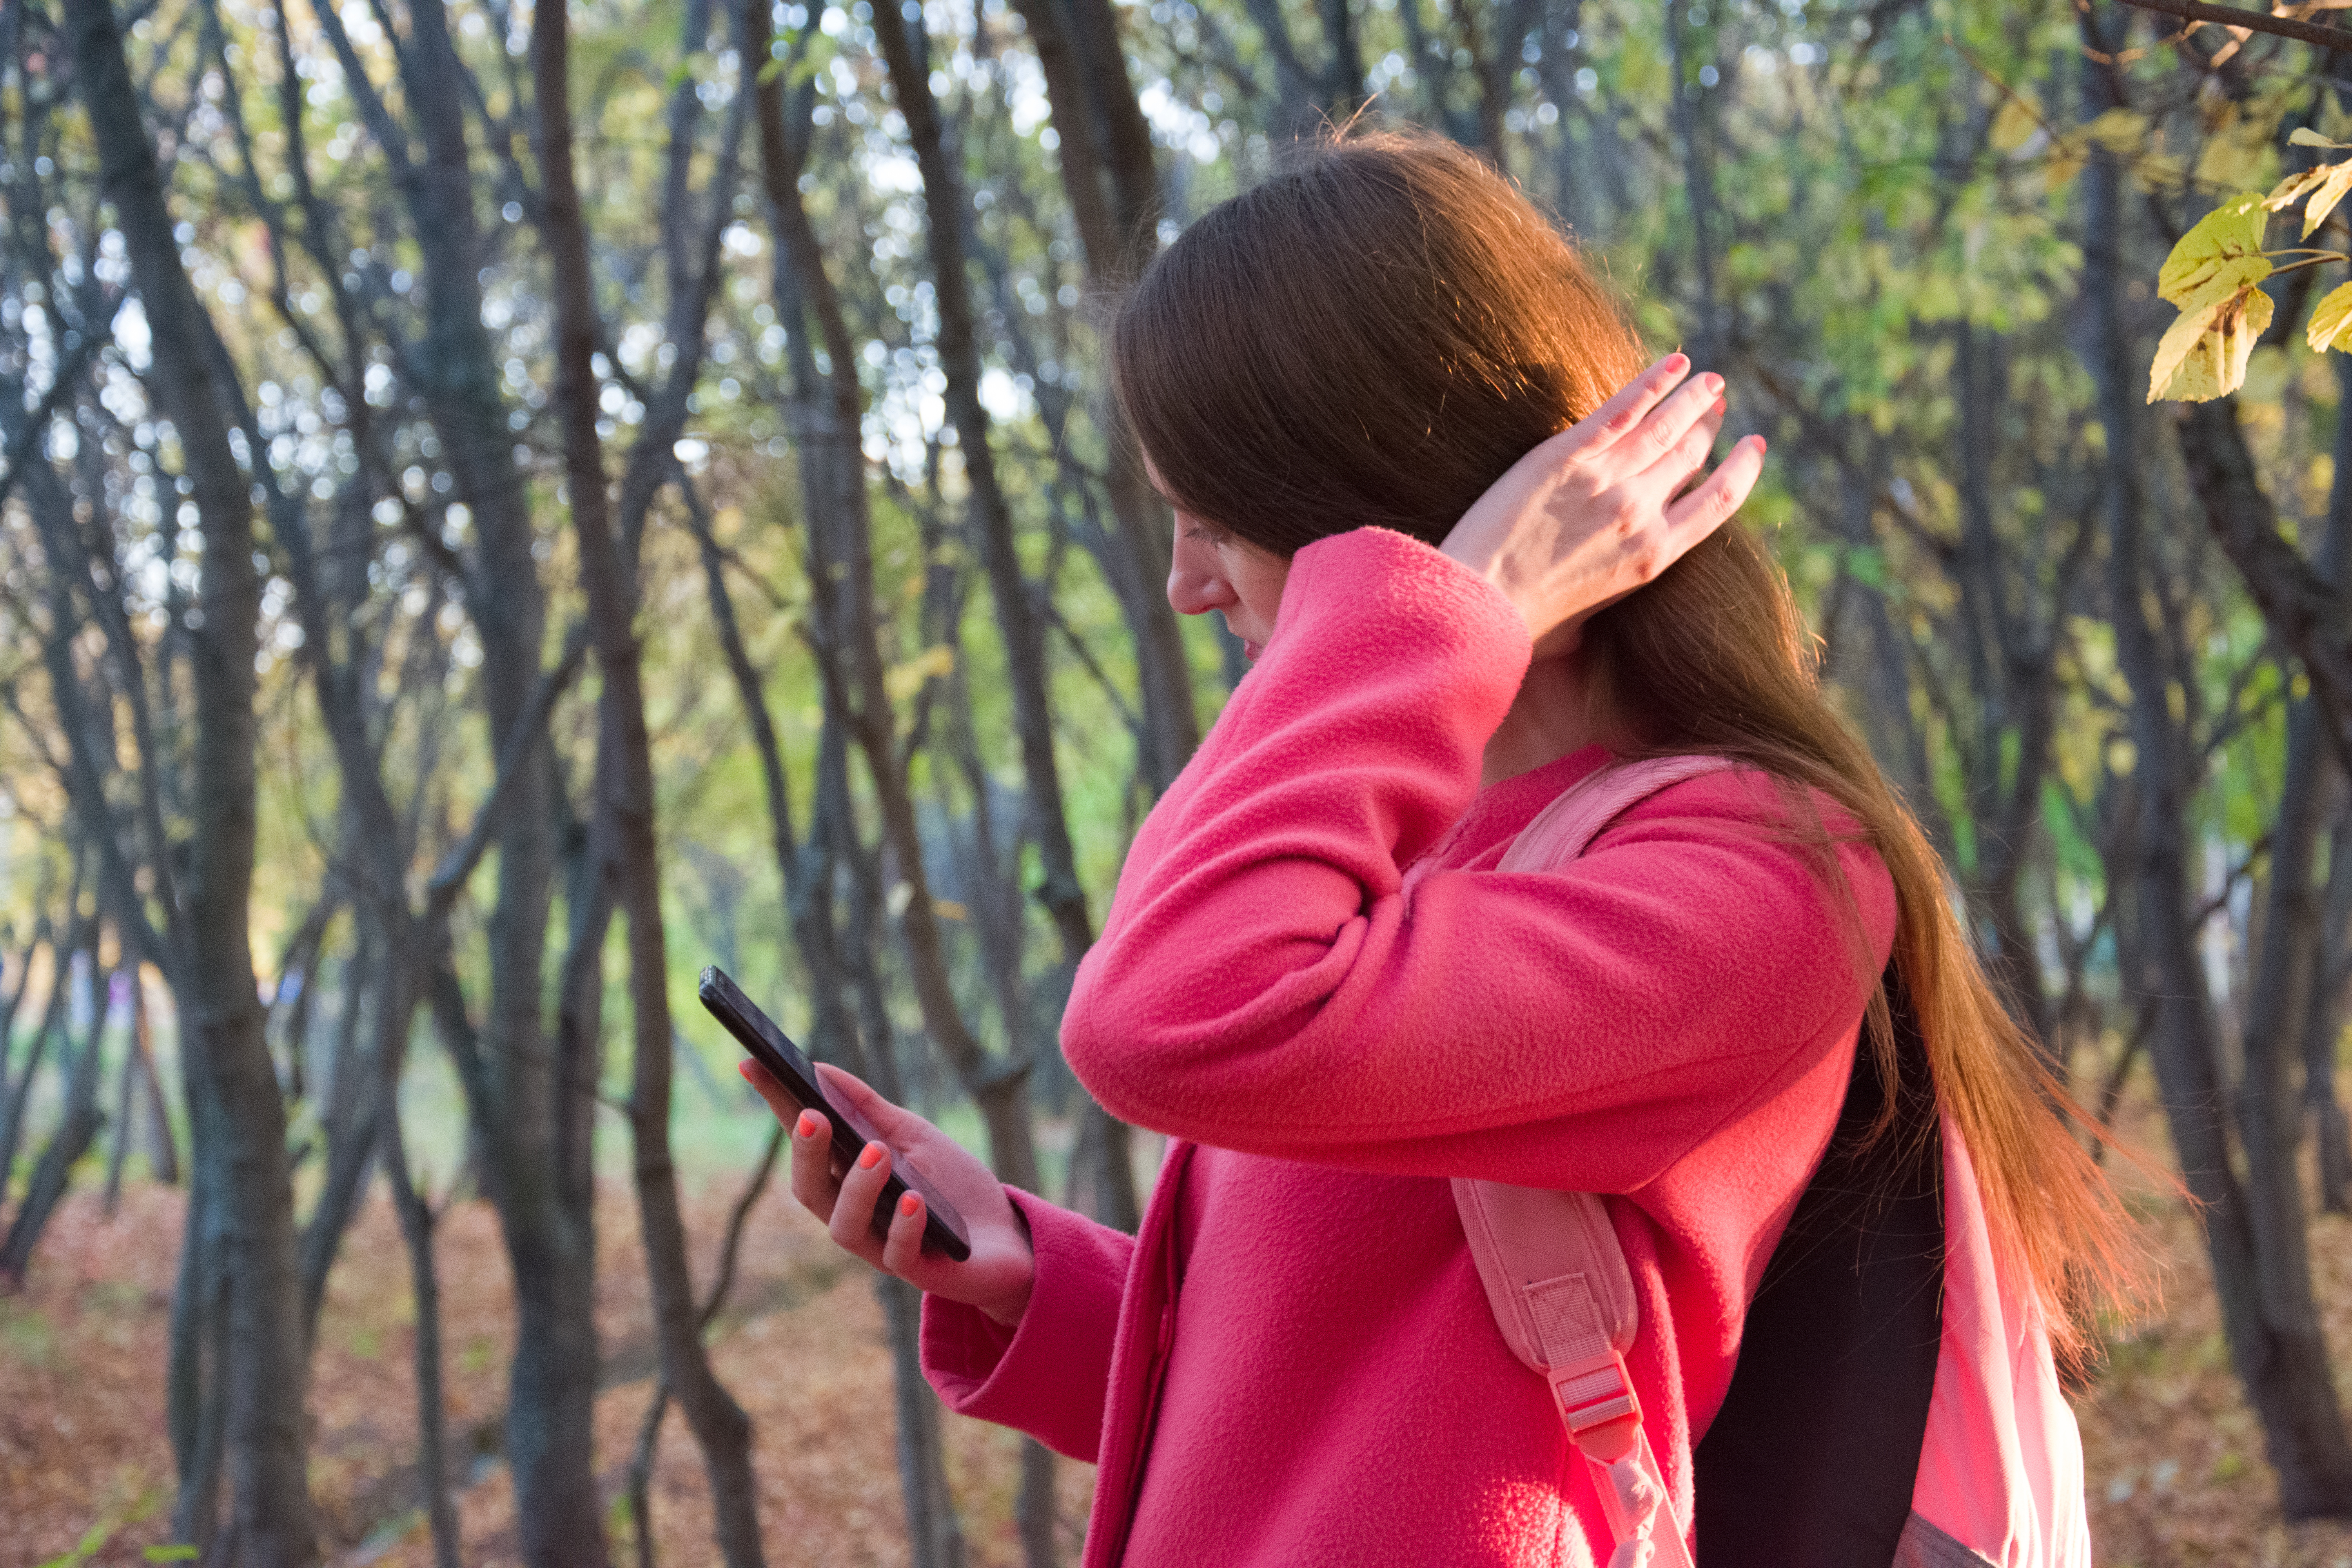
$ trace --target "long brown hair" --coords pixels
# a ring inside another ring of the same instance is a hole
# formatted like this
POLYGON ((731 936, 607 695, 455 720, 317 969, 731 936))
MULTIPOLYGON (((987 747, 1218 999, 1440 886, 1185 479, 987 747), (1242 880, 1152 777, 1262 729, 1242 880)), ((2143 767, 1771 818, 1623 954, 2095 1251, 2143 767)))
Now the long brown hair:
MULTIPOLYGON (((1372 523, 1438 543, 1472 502, 1528 448, 1587 414, 1643 368, 1642 344, 1566 239, 1506 180, 1464 150, 1431 137, 1388 132, 1335 138, 1300 148, 1273 176, 1203 216, 1154 262, 1119 307, 1111 327, 1113 385, 1131 427, 1173 500, 1243 539, 1286 557, 1315 539, 1372 523)), ((1998 1248, 2038 1285, 2062 1355, 2085 1352, 2095 1307, 2137 1294, 2137 1264, 2113 1192, 2068 1123, 2089 1124, 1996 996, 1957 917, 1942 865, 1914 817, 1819 684, 1810 645, 1784 579, 1756 539, 1737 522, 1723 527, 1645 587, 1591 617, 1583 637, 1601 727, 1619 754, 1716 753, 1766 772, 1794 807, 1790 832, 1836 866, 1816 800, 1826 796, 1887 867, 1899 903, 1892 963, 1924 1039, 1937 1095, 1971 1154, 1998 1248)), ((1871 999, 1867 1031, 1890 1091, 1901 1079, 1885 988, 1871 999)))

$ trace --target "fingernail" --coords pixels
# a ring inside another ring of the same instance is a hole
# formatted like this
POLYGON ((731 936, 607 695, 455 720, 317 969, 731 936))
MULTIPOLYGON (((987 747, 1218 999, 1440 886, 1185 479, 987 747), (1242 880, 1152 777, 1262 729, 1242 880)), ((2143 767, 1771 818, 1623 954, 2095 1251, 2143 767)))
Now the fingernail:
POLYGON ((898 1205, 898 1212, 902 1216, 912 1217, 920 1210, 921 1203, 918 1195, 910 1192, 903 1195, 898 1205))
POLYGON ((1724 380, 1720 375, 1714 373, 1707 373, 1702 379, 1702 384, 1710 395, 1720 395, 1725 385, 1724 380))
POLYGON ((1765 453, 1768 448, 1766 438, 1759 434, 1754 437, 1759 456, 1765 453))
POLYGON ((858 1155, 856 1163, 861 1169, 872 1170, 881 1163, 887 1153, 886 1146, 877 1142, 867 1143, 858 1155))
POLYGON ((1680 374, 1688 369, 1690 363, 1686 355, 1678 352, 1669 355, 1664 363, 1664 367, 1668 374, 1680 374))
POLYGON ((819 1118, 812 1111, 803 1111, 795 1122, 794 1131, 796 1136, 805 1139, 810 1139, 814 1137, 818 1129, 819 1118))

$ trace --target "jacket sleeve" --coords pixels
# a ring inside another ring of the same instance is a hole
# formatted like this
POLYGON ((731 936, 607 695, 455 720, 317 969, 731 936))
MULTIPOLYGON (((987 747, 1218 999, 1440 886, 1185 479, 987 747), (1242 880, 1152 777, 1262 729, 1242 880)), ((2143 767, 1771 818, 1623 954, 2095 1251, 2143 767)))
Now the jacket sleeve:
POLYGON ((950 1410, 1020 1430, 1071 1458, 1095 1463, 1101 1435, 1118 1318, 1135 1238, 1013 1188, 1007 1191, 1029 1226, 1037 1265, 1031 1300, 1018 1325, 1008 1331, 974 1308, 927 1294, 922 1306, 921 1356, 925 1374, 950 1410))
POLYGON ((1525 624, 1502 595, 1433 548, 1367 528, 1318 542, 1296 556, 1269 647, 1131 849, 1104 933, 1080 968, 1064 1024, 1063 1047, 1076 1072, 1108 1110, 1134 1122, 1221 1147, 1386 1173, 1462 1175, 1591 1192, 1630 1193, 1850 1035, 1892 942, 1892 885, 1866 847, 1840 845, 1843 889, 1820 856, 1790 843, 1772 785, 1755 773, 1719 773, 1675 785, 1629 812, 1581 858, 1552 873, 1437 870, 1403 891, 1404 869, 1433 847, 1475 795, 1485 744, 1507 713, 1530 658, 1525 624))

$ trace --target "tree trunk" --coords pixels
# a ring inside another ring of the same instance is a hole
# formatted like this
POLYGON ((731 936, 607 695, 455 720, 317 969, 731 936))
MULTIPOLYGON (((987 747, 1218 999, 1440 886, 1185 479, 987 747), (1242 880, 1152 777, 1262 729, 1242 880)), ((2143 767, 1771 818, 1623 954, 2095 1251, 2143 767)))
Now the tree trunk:
POLYGON ((2339 788, 2329 852, 2330 870, 2316 977, 2303 1033, 2306 1098, 2315 1123, 2321 1205, 2331 1214, 2352 1214, 2352 1127, 2336 1087, 2336 1059, 2341 1041, 2346 986, 2352 979, 2352 792, 2339 788))
POLYGON ((16 987, 0 1003, 0 1079, 6 1076, 5 1061, 13 1043, 13 1024, 24 1000, 29 992, 32 969, 47 932, 47 919, 42 917, 17 965, 16 987))
MULTIPOLYGON (((1117 16, 1105 0, 1022 0, 1019 8, 1045 79, 1063 183, 1085 253, 1089 289, 1106 297, 1132 281, 1157 249, 1158 180, 1149 127, 1140 110, 1119 45, 1117 16)), ((1100 561, 1133 638, 1144 723, 1139 767, 1155 793, 1164 791, 1196 747, 1200 736, 1180 621, 1164 595, 1172 521, 1144 477, 1133 442, 1112 430, 1107 488, 1116 530, 1100 561)), ((1115 421, 1118 410, 1107 399, 1101 414, 1115 421)))
POLYGON ((225 1184, 221 1194, 229 1296, 228 1455, 235 1491, 233 1532, 244 1561, 268 1568, 300 1568, 317 1560, 315 1531, 307 1490, 304 1405, 306 1349, 299 1316, 284 1110, 256 994, 247 920, 255 847, 254 700, 258 593, 250 490, 228 440, 225 390, 215 385, 210 325, 184 270, 152 147, 144 129, 110 0, 68 0, 77 73, 151 333, 154 390, 177 435, 205 546, 199 578, 204 617, 192 658, 196 720, 187 873, 174 922, 185 931, 180 1015, 191 1082, 219 1105, 225 1184))
MULTIPOLYGON (((846 749, 854 720, 848 707, 849 658, 832 568, 835 538, 863 535, 866 498, 859 432, 863 403, 852 339, 798 185, 812 132, 814 84, 793 87, 789 122, 784 81, 762 68, 754 87, 761 175, 776 240, 777 312, 787 327, 793 389, 794 440, 804 504, 809 582, 819 610, 814 641, 824 678, 824 721, 814 837, 828 855, 847 859, 853 871, 853 913, 842 959, 860 998, 866 1046, 863 1066, 875 1088, 894 1100, 902 1100, 887 1018, 874 965, 873 921, 877 900, 851 821, 846 749), (820 372, 814 352, 820 342, 829 363, 820 372)), ((900 1477, 914 1568, 961 1568, 964 1554, 961 1529, 945 1482, 936 1396, 921 1374, 911 1289, 892 1305, 893 1280, 878 1281, 891 1341, 900 1477)), ((772 52, 769 7, 758 0, 746 0, 741 11, 745 59, 766 61, 772 52)))
MULTIPOLYGON (((877 18, 876 29, 924 184, 928 237, 939 316, 937 347, 947 383, 946 400, 971 488, 970 523, 986 572, 1010 679, 1033 831, 1045 878, 1035 895, 1051 916, 1062 943, 1064 963, 1074 972, 1095 936, 1076 862, 1055 751, 1044 634, 1018 555, 1010 510, 996 471, 990 421, 980 397, 981 367, 961 216, 969 206, 932 92, 921 38, 896 16, 877 18)), ((1140 1218, 1124 1126, 1089 1102, 1090 1144, 1103 1161, 1097 1184, 1105 1201, 1105 1221, 1131 1230, 1140 1218)))
POLYGON ((701 1342, 669 1137, 672 1046, 655 817, 655 794, 633 601, 614 533, 597 423, 597 325, 584 217, 573 175, 569 117, 567 25, 562 0, 537 0, 530 47, 542 176, 543 230, 553 264, 557 369, 554 400, 562 418, 566 479, 592 636, 603 680, 599 709, 606 744, 599 744, 595 810, 606 828, 619 901, 627 917, 634 1053, 629 1117, 635 1151, 634 1168, 663 1370, 701 1447, 713 1498, 717 1539, 730 1568, 755 1568, 762 1562, 750 1453, 750 1419, 712 1373, 701 1342))
POLYGON ((99 1108, 104 1035, 111 1016, 111 974, 100 972, 95 962, 95 940, 88 949, 94 954, 89 973, 93 1011, 88 1037, 68 1076, 68 1089, 62 1119, 37 1165, 26 1194, 0 1244, 0 1283, 20 1288, 42 1233, 67 1189, 72 1166, 88 1152, 105 1119, 99 1108))
MULTIPOLYGON (((925 192, 939 324, 937 346, 947 378, 947 400, 972 496, 972 514, 1006 651, 1032 812, 1047 879, 1040 894, 1062 937, 1066 957, 1073 963, 1093 939, 1074 861, 1053 752, 1041 630, 1029 604, 978 393, 979 369, 962 232, 963 184, 949 158, 924 50, 899 12, 887 4, 874 9, 873 26, 915 153, 925 192)), ((861 733, 898 868, 911 893, 900 922, 927 1026, 982 1110, 989 1130, 992 1167, 1007 1183, 1034 1192, 1039 1184, 1026 1091, 1029 1058, 989 1058, 955 1005, 922 859, 922 847, 902 761, 898 756, 872 610, 870 550, 862 515, 854 520, 848 545, 849 645, 863 701, 861 733)), ((1053 1562, 1051 1456, 1024 1446, 1022 1532, 1031 1568, 1046 1568, 1053 1562)))
POLYGON ((1317 100, 1326 81, 1324 73, 1312 69, 1302 58, 1279 0, 1244 0, 1245 7, 1261 34, 1265 52, 1274 62, 1277 101, 1268 125, 1269 142, 1278 147, 1282 142, 1311 138, 1327 118, 1317 100))
POLYGON ((6 1079, 5 1058, 0 1058, 0 1208, 4 1208, 12 1180, 16 1156, 35 1079, 45 1059, 49 1040, 63 1030, 72 956, 93 946, 94 929, 89 922, 77 920, 70 940, 55 949, 57 969, 39 1025, 27 1049, 24 1067, 12 1082, 6 1079))
MULTIPOLYGON (((547 930, 556 857, 557 787, 552 750, 526 711, 541 665, 546 617, 523 470, 517 463, 496 346, 484 324, 483 243, 466 121, 466 68, 457 53, 442 0, 407 6, 412 36, 398 55, 404 101, 422 140, 421 158, 388 115, 370 115, 370 128, 391 156, 421 258, 426 331, 408 370, 436 432, 457 499, 470 509, 479 546, 467 580, 472 621, 483 640, 482 687, 491 751, 503 758, 520 744, 514 779, 496 809, 497 893, 488 929, 489 988, 467 1104, 517 1286, 517 1330, 507 1421, 521 1559, 532 1568, 602 1568, 608 1555, 592 1460, 594 1373, 593 1187, 563 1164, 583 1158, 587 1118, 563 1102, 562 1077, 577 1067, 551 1046, 543 1018, 547 930)), ((446 1041, 477 1038, 457 995, 436 1001, 446 1041)), ((365 75, 330 9, 319 15, 349 78, 365 75)))
MULTIPOLYGON (((2292 1179, 2280 1178, 2271 1140, 2248 1149, 2253 1191, 2241 1185, 2228 1152, 2228 1099, 2218 1071, 2220 1042, 2192 920, 2185 844, 2195 751, 2171 711, 2169 660, 2146 608, 2154 585, 2146 547, 2137 382, 2140 364, 2123 319, 2123 169, 2113 153, 2094 151, 2084 182, 2086 352, 2106 433, 2105 504, 2117 664, 2129 685, 2136 821, 2121 868, 2132 945, 2142 969, 2125 980, 2155 998, 2151 1053, 2183 1176, 2200 1205, 2225 1334, 2280 1480, 2282 1508, 2291 1519, 2352 1512, 2352 1459, 2310 1300, 2300 1211, 2292 1179)), ((2091 113, 2114 106, 2114 83, 2099 63, 2085 61, 2091 113)), ((2084 16, 2085 43, 2109 56, 2121 45, 2097 19, 2084 16)))
POLYGON ((177 1142, 152 1044, 142 965, 134 964, 132 971, 133 993, 133 1047, 140 1060, 146 1098, 154 1180, 176 1185, 181 1180, 177 1142))
POLYGON ((172 1349, 167 1382, 167 1415, 178 1476, 172 1531, 174 1541, 194 1546, 201 1561, 210 1555, 219 1525, 220 1488, 226 1447, 228 1400, 226 1381, 229 1343, 228 1289, 218 1216, 217 1133, 200 1130, 192 1151, 191 1200, 184 1222, 184 1237, 171 1325, 172 1349))
POLYGON ((1723 316, 1718 294, 1713 231, 1715 205, 1711 160, 1699 110, 1700 95, 1705 89, 1686 61, 1686 35, 1690 30, 1687 0, 1666 0, 1664 18, 1669 50, 1674 130, 1683 170, 1692 232, 1691 262, 1696 294, 1692 358, 1703 365, 1727 365, 1728 325, 1723 316))
MULTIPOLYGON (((343 1016, 338 1020, 335 1062, 327 1087, 327 1104, 321 1120, 327 1148, 327 1170, 300 1239, 300 1291, 306 1342, 314 1342, 328 1279, 344 1236, 358 1209, 377 1155, 381 1116, 381 1073, 371 1058, 382 1041, 365 1042, 361 1025, 370 991, 382 992, 375 981, 379 972, 398 969, 401 955, 386 952, 378 921, 356 921, 353 951, 346 968, 343 1016)), ((388 844, 383 858, 396 865, 396 844, 388 844)))
POLYGON ((433 1241, 435 1214, 415 1184, 406 1154, 400 1106, 400 1088, 416 1003, 414 977, 420 972, 410 961, 387 963, 377 1003, 378 1026, 374 1053, 379 1155, 390 1188, 410 1265, 415 1311, 414 1372, 419 1429, 419 1500, 427 1519, 437 1568, 459 1568, 462 1559, 459 1524, 451 1492, 442 1355, 440 1296, 433 1241))
MULTIPOLYGON (((724 562, 698 504, 689 493, 714 625, 760 757, 778 871, 797 952, 807 976, 814 1023, 810 1048, 818 1060, 859 1059, 856 1034, 844 1002, 842 971, 835 919, 829 855, 820 866, 804 862, 796 838, 788 776, 760 678, 745 646, 726 580, 724 562)), ((822 855, 822 847, 813 840, 811 850, 822 855)))
MULTIPOLYGON (((916 1568, 963 1568, 967 1548, 945 1475, 940 1402, 920 1369, 919 1292, 896 1277, 882 1275, 876 1281, 894 1365, 894 1401, 898 1423, 898 1458, 916 1568)), ((848 930, 853 978, 867 1041, 870 1080, 878 1092, 898 1104, 906 1100, 878 966, 880 893, 877 859, 860 842, 851 816, 845 721, 821 755, 824 791, 830 809, 821 813, 835 839, 836 858, 849 867, 851 888, 848 930)))
MULTIPOLYGON (((119 1210, 121 1190, 128 1152, 135 1134, 139 1081, 144 1058, 138 1047, 139 1009, 134 999, 134 1020, 127 1040, 119 1074, 115 1111, 112 1119, 114 1132, 110 1147, 103 1211, 110 1221, 119 1210)), ((129 972, 135 999, 138 986, 138 964, 133 959, 129 972)))

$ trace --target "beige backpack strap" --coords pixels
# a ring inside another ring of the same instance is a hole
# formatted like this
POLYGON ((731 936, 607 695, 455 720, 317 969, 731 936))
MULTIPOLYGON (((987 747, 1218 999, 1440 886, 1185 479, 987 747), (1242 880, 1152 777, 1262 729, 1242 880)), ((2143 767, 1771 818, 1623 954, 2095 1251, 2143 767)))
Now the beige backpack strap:
MULTIPOLYGON (((1497 1325, 1516 1356, 1546 1380, 1571 1442, 1587 1462, 1616 1542, 1609 1568, 1692 1568, 1685 1533, 1661 1468, 1643 1430, 1642 1414, 1622 1362, 1638 1329, 1638 1304, 1624 1258, 1600 1197, 1456 1178, 1452 1183, 1456 1205, 1497 1325)), ((1679 756, 1604 765, 1543 808, 1507 850, 1496 868, 1507 872, 1550 870, 1581 855, 1601 831, 1633 805, 1675 784, 1731 766, 1724 758, 1679 756)))

